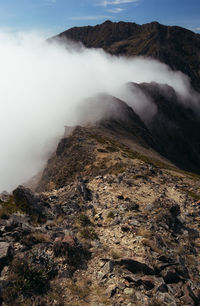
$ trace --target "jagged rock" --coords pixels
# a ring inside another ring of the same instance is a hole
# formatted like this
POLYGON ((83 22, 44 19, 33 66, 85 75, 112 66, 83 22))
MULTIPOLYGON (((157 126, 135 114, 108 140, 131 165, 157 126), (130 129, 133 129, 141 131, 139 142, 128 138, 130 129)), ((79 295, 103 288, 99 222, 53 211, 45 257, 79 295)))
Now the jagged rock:
POLYGON ((139 205, 137 203, 131 202, 133 203, 128 203, 126 206, 126 210, 134 211, 138 211, 139 209, 139 205))
POLYGON ((192 305, 196 306, 199 305, 200 301, 200 288, 197 293, 198 294, 193 293, 195 292, 193 291, 188 283, 187 283, 183 286, 182 291, 180 297, 180 301, 186 305, 192 305))
POLYGON ((175 298, 168 293, 158 293, 159 294, 156 294, 155 300, 157 303, 161 303, 159 304, 165 306, 171 305, 169 306, 176 306, 177 304, 175 298))
POLYGON ((168 288, 166 284, 161 284, 157 289, 158 291, 164 293, 168 292, 168 288))
POLYGON ((177 283, 181 281, 181 279, 179 275, 175 270, 170 270, 172 271, 167 271, 163 276, 163 278, 166 284, 170 284, 177 283))
POLYGON ((9 219, 9 221, 7 221, 7 225, 9 222, 10 226, 17 227, 21 225, 23 226, 23 225, 25 226, 30 220, 30 218, 29 217, 24 215, 12 214, 9 219))
POLYGON ((122 266, 131 272, 135 274, 136 273, 141 273, 149 275, 154 275, 154 270, 147 265, 145 263, 141 262, 131 259, 122 259, 120 260, 115 262, 116 265, 122 266))
POLYGON ((7 265, 12 258, 13 253, 13 249, 11 245, 9 243, 5 242, 0 242, 0 270, 2 270, 5 265, 7 265))
POLYGON ((87 201, 92 201, 92 195, 91 190, 90 190, 87 188, 85 183, 83 179, 81 178, 79 178, 79 182, 77 188, 77 189, 81 195, 82 195, 84 200, 87 201))
POLYGON ((41 200, 39 196, 33 193, 30 189, 26 188, 23 186, 18 186, 13 192, 14 199, 19 208, 25 212, 31 214, 37 214, 41 220, 47 213, 47 209, 50 208, 49 204, 41 200))
POLYGON ((109 260, 103 267, 101 271, 102 271, 105 276, 113 271, 114 266, 114 262, 111 260, 109 260))
POLYGON ((110 285, 106 290, 106 296, 107 294, 110 298, 114 296, 117 290, 117 289, 116 285, 110 285))
POLYGON ((147 306, 149 304, 148 301, 149 300, 147 295, 144 294, 138 291, 137 292, 136 290, 135 295, 136 302, 141 303, 141 305, 147 306))
POLYGON ((164 219, 169 228, 173 231, 175 232, 173 233, 181 234, 184 227, 183 226, 183 225, 179 219, 175 216, 171 214, 166 214, 164 217, 164 219))
POLYGON ((141 281, 144 286, 146 290, 150 290, 154 288, 155 287, 154 280, 154 279, 150 277, 145 275, 146 276, 141 277, 141 281))
POLYGON ((117 284, 117 288, 120 290, 124 290, 126 286, 123 282, 118 282, 117 284))
POLYGON ((142 276, 128 275, 127 274, 124 278, 130 283, 133 283, 135 287, 138 287, 143 286, 148 292, 148 290, 152 290, 155 286, 155 280, 152 278, 146 275, 142 276))
POLYGON ((76 212, 80 211, 81 209, 79 205, 76 201, 69 201, 69 202, 63 205, 61 206, 63 207, 59 207, 59 210, 62 210, 65 214, 69 215, 76 212))
POLYGON ((0 195, 0 201, 4 202, 8 202, 10 197, 10 195, 7 191, 3 191, 0 195))

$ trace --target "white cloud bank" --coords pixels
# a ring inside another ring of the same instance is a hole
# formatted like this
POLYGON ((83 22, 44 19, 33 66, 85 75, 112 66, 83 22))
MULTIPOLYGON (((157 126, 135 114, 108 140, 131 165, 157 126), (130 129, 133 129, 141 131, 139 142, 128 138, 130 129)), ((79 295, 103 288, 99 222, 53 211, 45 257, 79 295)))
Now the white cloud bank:
MULTIPOLYGON (((188 80, 180 73, 173 72, 166 66, 156 61, 141 58, 127 59, 110 56, 99 50, 76 49, 66 48, 56 43, 50 44, 33 35, 11 35, 0 33, 0 39, 0 139, 1 143, 0 156, 0 191, 5 189, 9 191, 36 174, 44 165, 48 155, 55 147, 58 137, 63 135, 65 124, 73 125, 78 123, 77 112, 83 99, 95 95, 100 92, 104 92, 121 97, 119 89, 125 82, 153 82, 166 83, 174 87, 177 92, 182 95, 188 95, 188 80)), ((137 104, 142 102, 140 95, 135 97, 137 104)), ((132 104, 134 109, 134 100, 132 104)))

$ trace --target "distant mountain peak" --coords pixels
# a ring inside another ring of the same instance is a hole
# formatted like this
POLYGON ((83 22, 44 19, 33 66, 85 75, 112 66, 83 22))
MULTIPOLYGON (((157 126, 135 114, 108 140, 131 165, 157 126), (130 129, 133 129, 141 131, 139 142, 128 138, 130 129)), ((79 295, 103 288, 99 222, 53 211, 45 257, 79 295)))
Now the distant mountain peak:
POLYGON ((131 22, 113 22, 107 19, 104 23, 94 26, 74 27, 52 38, 67 39, 77 42, 81 42, 86 48, 101 48, 111 54, 129 56, 144 56, 154 58, 169 65, 174 70, 178 70, 189 76, 193 86, 196 90, 200 91, 200 34, 193 33, 192 31, 176 26, 165 26, 156 21, 141 25, 131 22))

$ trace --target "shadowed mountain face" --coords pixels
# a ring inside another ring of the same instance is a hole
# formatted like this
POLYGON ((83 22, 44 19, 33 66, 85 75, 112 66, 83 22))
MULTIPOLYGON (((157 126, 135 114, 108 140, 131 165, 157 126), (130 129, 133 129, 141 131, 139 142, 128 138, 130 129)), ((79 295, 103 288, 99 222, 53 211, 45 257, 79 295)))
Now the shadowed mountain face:
POLYGON ((146 125, 151 133, 155 143, 160 145, 155 149, 176 165, 186 170, 200 173, 200 137, 199 139, 200 121, 199 110, 195 110, 184 104, 177 96, 175 92, 170 86, 153 83, 149 84, 146 83, 138 85, 146 95, 148 94, 157 107, 157 111, 150 122, 146 125))
POLYGON ((200 35, 183 28, 175 26, 165 26, 155 22, 142 25, 138 25, 134 23, 124 22, 112 23, 111 21, 107 21, 102 24, 95 26, 78 27, 72 28, 58 35, 54 38, 69 39, 77 42, 81 42, 88 48, 102 48, 107 52, 115 55, 138 56, 148 56, 159 60, 167 64, 174 70, 179 70, 188 75, 191 79, 193 87, 198 90, 200 89, 200 35))

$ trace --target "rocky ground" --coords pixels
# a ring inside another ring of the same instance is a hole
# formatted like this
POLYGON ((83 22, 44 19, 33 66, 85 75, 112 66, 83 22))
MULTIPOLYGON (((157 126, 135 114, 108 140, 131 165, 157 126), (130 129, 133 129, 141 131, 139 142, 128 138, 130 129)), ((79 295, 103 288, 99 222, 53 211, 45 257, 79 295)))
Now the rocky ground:
POLYGON ((94 306, 109 305, 199 305, 200 301, 200 183, 199 176, 185 172, 160 159, 155 159, 133 149, 111 138, 83 128, 77 128, 71 137, 61 141, 55 155, 50 159, 39 184, 36 193, 20 185, 12 194, 3 193, 0 197, 0 267, 1 271, 0 284, 2 305, 90 305, 94 306))

